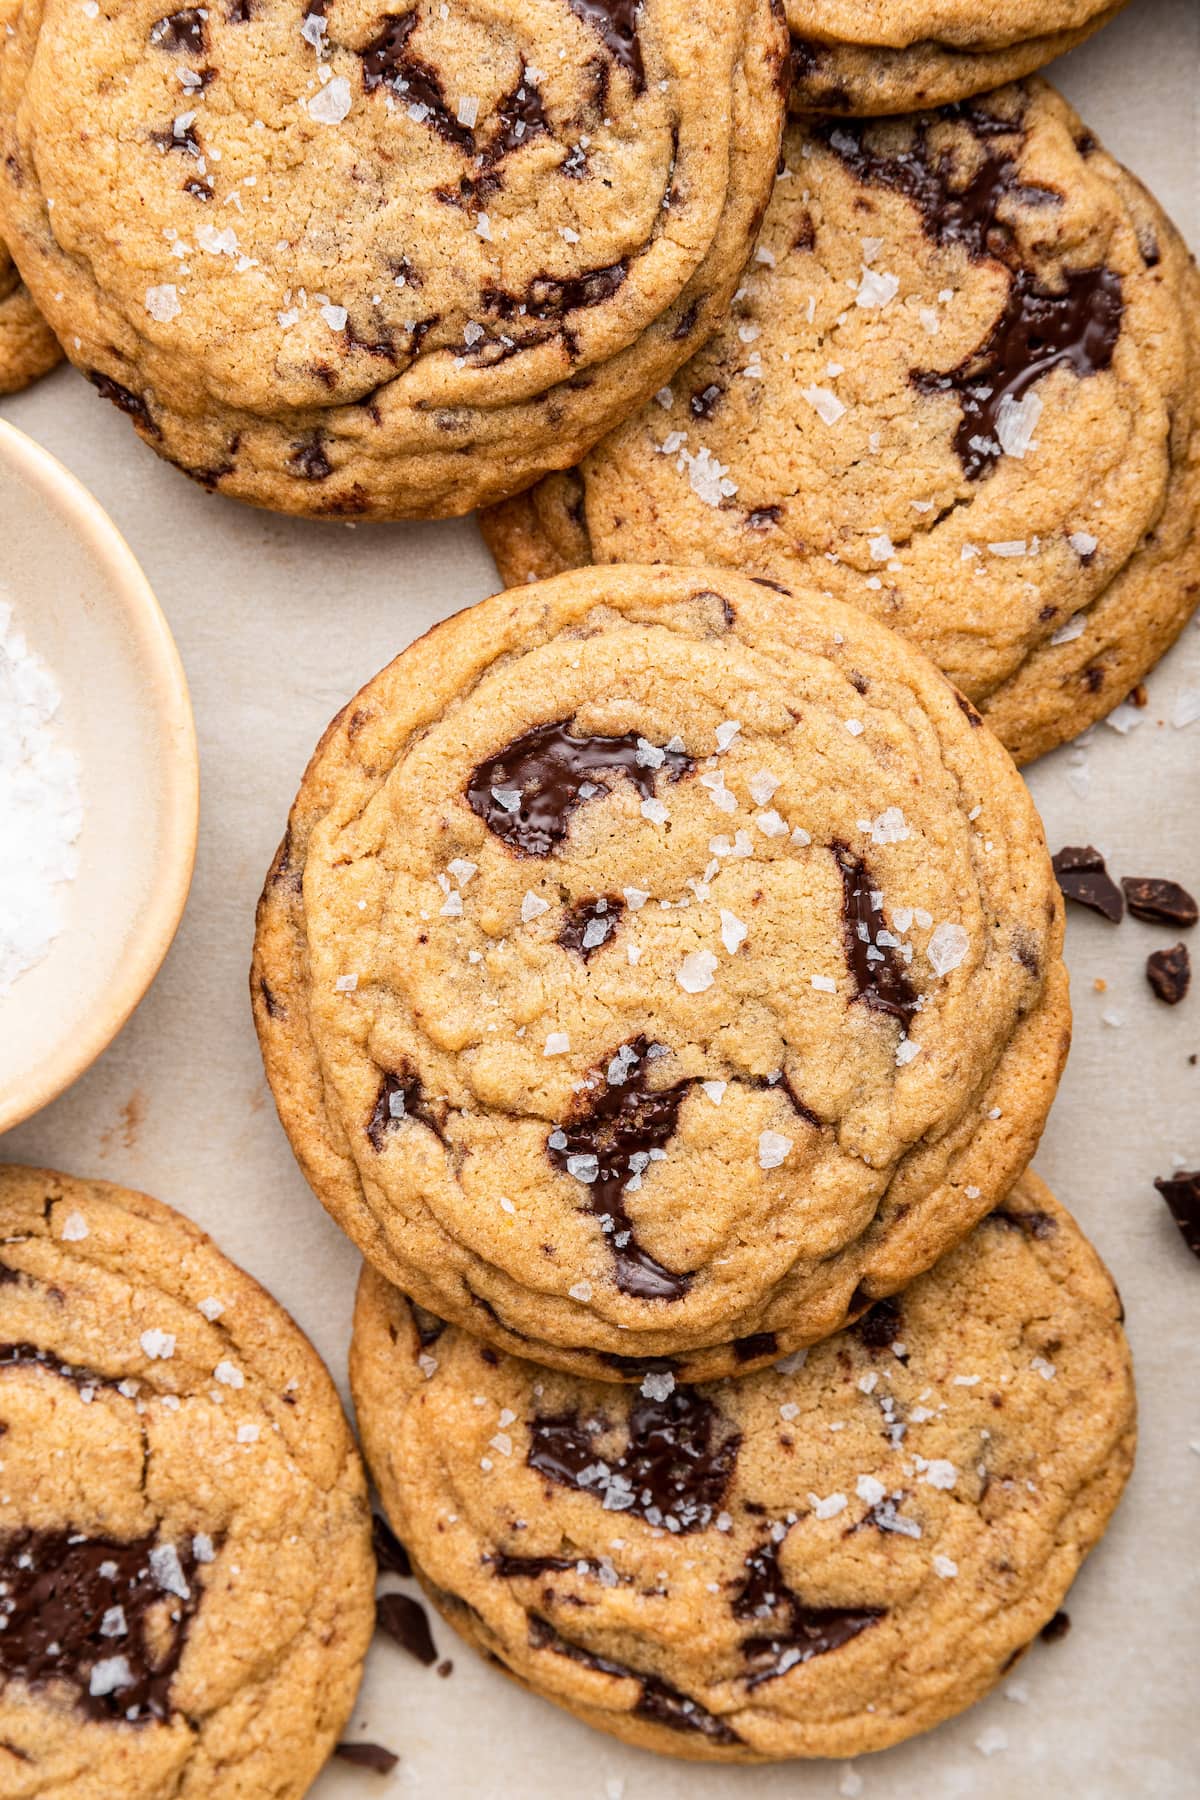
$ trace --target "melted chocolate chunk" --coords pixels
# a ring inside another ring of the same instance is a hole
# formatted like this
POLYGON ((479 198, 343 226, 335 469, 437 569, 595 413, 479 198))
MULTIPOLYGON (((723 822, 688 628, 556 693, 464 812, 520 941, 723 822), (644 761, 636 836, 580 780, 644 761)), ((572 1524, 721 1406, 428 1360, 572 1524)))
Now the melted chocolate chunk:
POLYGON ((88 372, 88 379, 101 395, 129 416, 138 428, 156 438, 161 436, 161 430, 153 418, 146 402, 141 396, 99 371, 93 370, 88 372))
POLYGON ((489 156, 498 158, 525 145, 538 135, 549 130, 539 90, 529 77, 526 66, 522 64, 521 77, 513 91, 500 100, 497 109, 498 130, 489 147, 489 156))
POLYGON ((297 442, 287 460, 289 467, 299 478, 310 481, 324 481, 333 473, 333 466, 325 452, 323 435, 318 430, 308 439, 297 442))
POLYGON ((1093 846, 1065 846, 1052 857, 1052 865, 1060 888, 1065 898, 1094 910, 1113 923, 1119 923, 1124 913, 1124 899, 1121 890, 1107 873, 1104 858, 1093 846))
POLYGON ((473 770, 466 792, 471 808, 491 830, 519 854, 545 858, 566 835, 574 809, 586 800, 609 793, 609 784, 600 777, 620 775, 630 780, 644 800, 653 796, 660 768, 676 781, 695 767, 688 755, 669 749, 659 753, 634 733, 613 737, 571 735, 563 721, 532 729, 473 770))
POLYGON ((764 530, 775 524, 779 523, 783 515, 783 507, 779 504, 773 504, 754 509, 747 513, 746 522, 749 528, 757 530, 764 530))
POLYGON ((553 1164, 573 1177, 583 1187, 589 1210, 602 1220, 615 1263, 615 1277, 620 1291, 642 1299, 676 1300, 686 1294, 694 1277, 688 1272, 671 1272, 640 1246, 625 1204, 625 1194, 638 1189, 651 1162, 660 1159, 676 1129, 680 1105, 693 1082, 688 1079, 661 1090, 649 1085, 655 1047, 642 1038, 620 1048, 608 1065, 602 1090, 581 1094, 582 1109, 570 1123, 551 1132, 546 1144, 553 1164))
POLYGON ((1037 1210, 1012 1210, 1001 1207, 986 1216, 984 1223, 997 1223, 1010 1229, 1019 1231, 1032 1238, 1044 1240, 1054 1235, 1056 1223, 1052 1216, 1037 1210))
POLYGON ((400 1648, 429 1668, 437 1662, 437 1654, 425 1609, 418 1601, 404 1594, 392 1593, 381 1596, 377 1602, 377 1624, 400 1648))
POLYGON ((529 318, 541 323, 560 324, 570 312, 600 304, 617 292, 627 277, 627 265, 620 261, 565 278, 552 277, 543 273, 532 277, 524 296, 515 296, 497 288, 485 287, 481 293, 484 312, 503 319, 529 318))
MULTIPOLYGON (((66 1362, 47 1349, 28 1342, 0 1343, 0 1369, 16 1366, 39 1366, 70 1382, 82 1391, 98 1388, 118 1389, 120 1379, 102 1375, 91 1369, 66 1362)), ((15 1272, 5 1270, 3 1281, 17 1281, 22 1278, 15 1272)))
POLYGON ((335 1745, 334 1756, 352 1765, 364 1768, 381 1775, 389 1774, 399 1763, 398 1755, 377 1744, 366 1742, 342 1742, 335 1745))
POLYGON ((611 1429, 604 1418, 567 1414, 533 1420, 527 1463, 557 1484, 592 1493, 612 1512, 629 1511, 653 1524, 683 1533, 706 1528, 720 1508, 736 1461, 741 1438, 712 1403, 688 1387, 678 1386, 662 1401, 639 1397, 629 1409, 626 1446, 615 1457, 600 1450, 596 1442, 611 1429))
POLYGON ((372 1517, 372 1542, 379 1572, 393 1573, 404 1578, 410 1577, 412 1573, 411 1561, 405 1548, 382 1515, 375 1513, 372 1517))
POLYGON ((595 899, 579 903, 568 912, 556 941, 565 948, 582 956, 585 962, 600 948, 609 941, 624 909, 624 900, 611 896, 602 896, 595 899))
POLYGON ((627 72, 636 92, 642 92, 646 83, 641 47, 637 29, 642 0, 568 0, 571 11, 598 33, 614 62, 627 72))
POLYGON ((530 1614, 529 1643, 534 1649, 549 1649, 584 1666, 619 1678, 634 1680, 640 1684, 641 1692, 633 1710, 635 1715, 676 1730, 697 1732, 714 1742, 731 1745, 741 1741, 737 1734, 723 1721, 657 1677, 643 1674, 625 1665, 599 1655, 562 1637, 548 1621, 536 1614, 530 1614))
POLYGON ((578 1570, 582 1561, 589 1569, 597 1566, 590 1559, 555 1556, 519 1556, 501 1552, 491 1558, 492 1566, 498 1576, 508 1579, 535 1579, 549 1573, 559 1573, 578 1570))
POLYGON ((0 1673, 37 1688, 62 1681, 75 1690, 75 1704, 92 1719, 101 1721, 163 1719, 170 1717, 170 1689, 201 1594, 192 1542, 172 1546, 151 1535, 127 1544, 60 1531, 24 1531, 4 1538, 0 1554, 0 1673))
POLYGON ((854 1324, 854 1328, 864 1345, 873 1352, 888 1349, 901 1338, 902 1326, 902 1316, 899 1302, 894 1296, 876 1301, 854 1324))
POLYGON ((445 1322, 410 1301, 410 1310, 422 1349, 427 1349, 441 1337, 446 1328, 445 1322))
POLYGON ((724 391, 718 383, 710 383, 703 389, 692 394, 689 404, 692 415, 697 418, 710 419, 724 391))
POLYGON ((1186 945, 1181 942, 1171 948, 1155 951, 1148 956, 1146 964, 1147 980, 1155 995, 1166 1004, 1173 1005, 1180 1003, 1188 992, 1191 977, 1190 958, 1186 945))
POLYGON ((778 1348, 778 1340, 774 1332, 763 1332, 735 1340, 733 1346, 735 1358, 738 1363, 745 1363, 774 1355, 778 1348))
POLYGON ((207 9, 184 9, 158 19, 150 28, 149 41, 154 47, 170 51, 184 51, 195 54, 202 53, 207 47, 207 9))
POLYGON ((441 137, 469 153, 475 148, 472 130, 461 124, 449 109, 438 73, 409 50, 409 41, 420 19, 419 11, 414 10, 403 15, 385 15, 383 30, 361 53, 364 88, 370 93, 386 83, 402 96, 407 106, 423 106, 426 110, 424 118, 441 137))
POLYGON ((1200 1257, 1200 1170, 1180 1171, 1168 1178, 1156 1178, 1154 1184, 1166 1203, 1180 1230, 1186 1244, 1193 1254, 1200 1257))
POLYGON ((420 1077, 384 1073, 374 1108, 366 1128, 367 1136, 375 1152, 381 1152, 390 1133, 398 1129, 406 1118, 413 1119, 428 1127, 439 1139, 443 1139, 444 1110, 436 1110, 427 1102, 420 1077))
POLYGON ((1071 1623, 1069 1615, 1064 1611, 1057 1611, 1042 1629, 1040 1635, 1044 1642, 1053 1643, 1062 1640, 1070 1630, 1071 1623))
POLYGON ((792 1667, 839 1648, 884 1617, 885 1608, 812 1607, 805 1604, 786 1584, 779 1566, 779 1544, 773 1538, 746 1557, 746 1578, 732 1605, 736 1619, 763 1621, 779 1628, 747 1636, 741 1648, 750 1668, 746 1684, 750 1690, 787 1672, 792 1667))
POLYGON ((1141 877, 1137 878, 1123 878, 1121 883, 1130 914, 1138 919, 1154 923, 1170 924, 1180 928, 1189 928, 1197 923, 1198 909, 1196 899, 1177 883, 1165 879, 1141 877))
POLYGON ((1081 379, 1109 368, 1120 331, 1123 308, 1121 279, 1114 271, 1100 266, 1065 274, 1060 292, 1040 285, 1035 276, 1022 266, 1012 275, 1005 305, 987 341, 950 372, 914 371, 911 378, 920 393, 954 392, 963 413, 955 435, 955 446, 967 478, 976 481, 991 470, 1004 452, 998 434, 1005 415, 1038 380, 1059 366, 1069 367, 1081 379))
POLYGON ((873 905, 871 879, 864 863, 840 843, 831 846, 842 876, 844 937, 848 964, 856 985, 856 996, 871 1008, 897 1017, 905 1027, 919 1005, 897 951, 891 945, 879 946, 875 940, 884 928, 882 909, 873 905))

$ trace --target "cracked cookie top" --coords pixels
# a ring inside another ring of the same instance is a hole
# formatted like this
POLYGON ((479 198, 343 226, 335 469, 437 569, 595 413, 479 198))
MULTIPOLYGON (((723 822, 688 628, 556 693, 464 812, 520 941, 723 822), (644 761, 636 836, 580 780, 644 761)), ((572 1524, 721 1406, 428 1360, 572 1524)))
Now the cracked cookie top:
POLYGON ((1188 620, 1200 591, 1200 281, 1179 235, 1144 189, 1104 151, 1056 91, 1040 80, 939 112, 871 122, 826 119, 788 130, 783 167, 753 262, 726 326, 688 366, 568 475, 553 476, 484 520, 506 584, 577 563, 649 560, 718 563, 839 594, 914 639, 973 701, 1019 761, 1040 754, 1082 730, 1124 699, 1188 620))
POLYGON ((4 57, 5 164, 0 203, 24 275, 79 364, 152 445, 210 487, 289 512, 382 517, 460 513, 571 459, 673 370, 718 322, 749 252, 774 174, 786 82, 787 32, 770 0, 726 0, 699 20, 684 0, 422 0, 387 11, 359 0, 255 0, 164 12, 160 0, 89 10, 69 0, 41 0, 23 9, 4 57))
POLYGON ((12 1769, 5 1791, 29 1799, 69 1791, 80 1800, 161 1800, 165 1796, 300 1800, 350 1711, 371 1630, 373 1569, 363 1473, 332 1384, 311 1346, 283 1311, 188 1221, 145 1196, 40 1170, 0 1169, 0 1418, 4 1471, 0 1513, 0 1756, 12 1769))
POLYGON ((1075 46, 1118 13, 1125 0, 1007 0, 1002 7, 976 0, 853 0, 786 0, 787 19, 792 33, 794 69, 792 103, 794 110, 854 114, 887 114, 952 103, 1028 75, 1075 46))
POLYGON ((854 609, 710 571, 589 569, 491 599, 438 626, 368 684, 331 726, 308 771, 261 901, 252 987, 267 1072, 294 1149, 319 1197, 375 1264, 431 1311, 543 1360, 617 1379, 639 1378, 644 1358, 672 1358, 691 1374, 729 1373, 821 1336, 932 1261, 1004 1193, 1032 1152, 1056 1083, 1068 1031, 1059 894, 1028 792, 977 714, 923 658, 854 609))
POLYGON ((359 1286, 351 1378, 367 1456, 391 1521, 434 1600, 456 1628, 528 1686, 614 1734, 667 1753, 728 1760, 855 1755, 897 1742, 954 1714, 993 1686, 1052 1616, 1118 1500, 1134 1456, 1134 1393, 1118 1297, 1094 1250, 1037 1178, 1028 1174, 963 1244, 895 1299, 880 1301, 849 1331, 743 1380, 694 1387, 652 1370, 636 1394, 540 1369, 421 1314, 371 1270, 359 1286))

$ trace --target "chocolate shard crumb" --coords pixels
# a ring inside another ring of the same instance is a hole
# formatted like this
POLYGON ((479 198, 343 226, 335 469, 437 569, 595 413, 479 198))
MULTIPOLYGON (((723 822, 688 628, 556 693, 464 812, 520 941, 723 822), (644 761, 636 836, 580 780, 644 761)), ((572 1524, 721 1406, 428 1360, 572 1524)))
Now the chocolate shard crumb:
POLYGON ((1068 1634, 1072 1622, 1067 1612, 1060 1610, 1054 1614, 1042 1629, 1040 1635, 1043 1641, 1050 1643, 1058 1642, 1068 1634))
POLYGON ((1052 857, 1052 865, 1060 888, 1065 898, 1094 910, 1113 923, 1119 923, 1124 916, 1124 898, 1121 890, 1108 874, 1103 856, 1092 846, 1065 846, 1052 857))
POLYGON ((1164 879, 1145 877, 1125 877, 1121 883, 1130 915, 1148 922, 1169 924, 1181 928, 1188 928, 1196 924, 1200 911, 1195 898, 1176 882, 1164 879))
POLYGON ((404 1594, 394 1593, 381 1596, 377 1603, 377 1625, 400 1647, 426 1667, 431 1667, 439 1660, 425 1609, 418 1601, 404 1594))
POLYGON ((1146 964, 1147 981, 1157 997, 1167 1005, 1175 1005, 1181 1002, 1187 994, 1191 978, 1190 957, 1186 945, 1181 942, 1170 948, 1156 951, 1148 956, 1146 964))
POLYGON ((411 1562, 406 1548, 396 1536, 382 1514, 375 1513, 372 1520, 372 1530, 373 1546, 379 1570, 408 1578, 412 1573, 411 1562))
POLYGON ((343 1761, 382 1775, 387 1775, 397 1766, 399 1759, 397 1754, 380 1745, 368 1742, 343 1742, 336 1745, 334 1755, 343 1761))
POLYGON ((1170 1177, 1155 1179, 1154 1185, 1162 1196, 1177 1224, 1188 1248, 1200 1258, 1200 1169, 1191 1171, 1180 1171, 1170 1177))

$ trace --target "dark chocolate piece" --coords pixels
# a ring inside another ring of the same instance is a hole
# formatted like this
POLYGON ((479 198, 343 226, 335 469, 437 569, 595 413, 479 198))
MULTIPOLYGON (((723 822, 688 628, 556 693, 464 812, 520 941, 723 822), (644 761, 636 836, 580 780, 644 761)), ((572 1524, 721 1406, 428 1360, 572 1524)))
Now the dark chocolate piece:
POLYGON ((985 1217, 984 1223, 996 1223, 1013 1230, 1017 1230, 1032 1238, 1043 1240, 1050 1238, 1056 1230, 1056 1222, 1052 1216, 1035 1209, 1012 1210, 1000 1206, 985 1217))
POLYGON ((530 1614, 529 1643, 534 1649, 549 1649, 591 1669, 640 1684, 640 1695, 633 1709, 635 1715, 676 1730, 697 1732, 714 1742, 728 1745, 741 1742, 739 1736, 722 1720, 657 1677, 645 1674, 589 1650, 562 1637, 548 1621, 539 1615, 530 1614))
POLYGON ((600 948, 609 941, 624 909, 624 900, 613 896, 603 896, 577 904, 569 911, 560 930, 557 941, 565 948, 578 954, 586 961, 600 948))
POLYGON ((740 1438, 716 1407, 689 1387, 677 1386, 663 1401, 638 1398, 628 1410, 625 1447, 612 1455, 598 1448, 598 1441, 614 1429, 605 1418, 563 1414, 533 1420, 527 1464, 558 1484, 594 1494, 611 1512, 628 1511, 650 1522, 683 1533, 706 1528, 720 1508, 737 1458, 740 1438))
POLYGON ((603 1075, 603 1086, 581 1094, 579 1110, 570 1122, 555 1129, 547 1139, 547 1150, 554 1165, 575 1179, 584 1192, 589 1210, 601 1219, 615 1263, 615 1279, 622 1292, 644 1299, 675 1300, 687 1293, 693 1278, 690 1272, 670 1271, 640 1245, 624 1202, 627 1193, 641 1187, 644 1172, 665 1153, 665 1147, 675 1133, 681 1103, 694 1082, 690 1078, 663 1089, 650 1085, 655 1049, 641 1038, 618 1049, 603 1075))
POLYGON ((0 1554, 0 1673, 37 1688, 62 1682, 73 1688, 76 1706, 93 1720, 134 1722, 171 1716, 170 1690, 202 1592, 197 1576, 197 1557, 191 1540, 175 1546, 152 1535, 127 1543, 62 1531, 25 1530, 4 1538, 0 1554))
POLYGON ((842 876, 844 939, 848 964, 856 985, 856 999, 862 999, 870 1008, 893 1015, 905 1025, 918 1008, 918 1002, 896 949, 890 945, 878 946, 877 936, 886 927, 881 906, 877 908, 872 900, 872 882, 865 863, 840 842, 831 846, 842 876))
POLYGON ((615 63, 629 75, 635 91, 641 92, 645 85, 645 73, 637 27, 642 0, 568 0, 571 11, 597 32, 615 63))
POLYGON ((628 273, 626 262, 619 261, 568 277, 553 277, 544 273, 533 276, 523 296, 515 296, 499 288, 486 287, 481 290, 482 309, 490 315, 506 320, 529 319, 542 323, 561 324, 569 312, 597 305, 610 298, 623 285, 628 273))
POLYGON ((1143 877, 1127 878, 1121 883, 1130 915, 1141 920, 1172 925, 1178 928, 1189 928, 1196 924, 1198 916, 1197 900, 1177 883, 1166 879, 1143 877))
POLYGON ((920 393, 954 392, 963 413, 955 434, 955 445, 967 479, 977 480, 989 473, 1004 452, 997 432, 1007 404, 1019 402, 1031 386, 1058 366, 1067 366, 1081 379, 1109 368, 1120 331, 1123 308, 1121 278, 1114 271, 1099 266, 1063 274, 1060 291, 1042 286, 1031 272, 1022 267, 1013 272, 1005 305, 987 341, 950 372, 914 370, 912 380, 920 393))
POLYGON ((361 53, 364 88, 370 93, 386 83, 402 96, 407 106, 423 106, 426 110, 425 119, 440 136, 467 152, 473 152, 475 147, 473 132, 459 122, 448 106, 438 73, 409 50, 409 41, 420 20, 420 13, 415 9, 403 15, 385 15, 383 29, 361 53))
POLYGON ((1060 1641, 1068 1634, 1071 1624, 1070 1618, 1067 1612, 1061 1610, 1056 1612, 1042 1629, 1040 1635, 1045 1642, 1050 1643, 1060 1641))
POLYGON ((1107 873, 1104 858, 1093 846, 1065 846, 1053 856, 1052 864, 1060 888, 1066 898, 1094 910, 1113 923, 1119 923, 1124 913, 1124 900, 1121 890, 1107 873))
POLYGON ((364 1768, 381 1775, 389 1774, 399 1763, 398 1755, 377 1744, 366 1742, 345 1742, 335 1745, 334 1756, 352 1765, 364 1768))
POLYGON ((773 1537, 746 1557, 746 1578, 733 1603, 734 1617, 780 1625, 781 1629, 756 1633, 743 1640, 742 1651, 751 1667, 746 1684, 750 1690, 787 1672, 792 1667, 839 1648, 884 1617, 885 1608, 812 1607, 805 1604, 786 1584, 779 1566, 779 1551, 782 1540, 773 1537))
POLYGON ((395 1574, 402 1577, 410 1577, 412 1573, 411 1561, 404 1546, 394 1533, 386 1519, 376 1512, 372 1517, 372 1532, 373 1546, 379 1571, 395 1574))
POLYGON ((384 1073, 374 1108, 366 1129, 369 1141, 376 1152, 382 1152, 388 1135, 399 1128, 407 1117, 416 1120, 442 1138, 445 1115, 444 1109, 435 1110, 427 1100, 419 1077, 384 1073))
POLYGON ((1154 1185, 1162 1196, 1178 1226, 1186 1244, 1193 1254, 1200 1257, 1200 1169, 1192 1171, 1180 1171, 1171 1177, 1155 1179, 1154 1185))
POLYGON ((511 93, 503 97, 497 107, 498 131, 488 147, 489 157, 494 160, 527 144, 537 135, 549 131, 539 90, 529 77, 526 67, 523 62, 519 81, 511 93))
POLYGON ((149 41, 152 46, 174 52, 202 53, 207 48, 207 9, 187 8, 158 19, 150 28, 149 41))
POLYGON ((491 830, 519 854, 545 858, 566 835, 574 809, 584 801, 608 793, 609 786, 602 777, 622 776, 630 781, 645 800, 653 796, 660 769, 675 781, 693 770, 694 762, 684 753, 650 746, 634 732, 615 737, 571 735, 565 720, 533 729, 473 770, 466 792, 471 808, 491 830))
POLYGON ((901 1339, 902 1317, 899 1301, 894 1297, 888 1297, 877 1301, 856 1321, 853 1328, 867 1348, 873 1351, 889 1349, 901 1339))
POLYGON ((738 1363, 745 1363, 774 1355, 778 1349, 778 1341, 774 1332, 762 1332, 735 1340, 733 1346, 735 1358, 738 1363))
POLYGON ((418 1601, 405 1594, 389 1592, 377 1600, 377 1624, 400 1648, 429 1668, 437 1662, 437 1654, 425 1609, 418 1601))
POLYGON ((1147 956, 1146 974, 1149 985, 1160 1000, 1169 1005, 1176 1005, 1184 999, 1189 989, 1191 976, 1190 957, 1186 944, 1181 942, 1171 948, 1158 950, 1147 956))
POLYGON ((101 395, 129 416, 137 427, 152 437, 161 437, 161 429, 153 418, 144 398, 100 371, 92 370, 88 372, 88 379, 101 395))

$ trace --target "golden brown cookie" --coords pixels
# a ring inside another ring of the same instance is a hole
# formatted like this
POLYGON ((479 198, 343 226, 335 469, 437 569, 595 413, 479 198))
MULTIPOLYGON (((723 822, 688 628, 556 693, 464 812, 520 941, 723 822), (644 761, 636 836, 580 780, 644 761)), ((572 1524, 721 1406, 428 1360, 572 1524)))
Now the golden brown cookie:
POLYGON ((0 1168, 0 1423, 4 1474, 0 1510, 0 1789, 14 1800, 300 1800, 324 1760, 353 1704, 373 1619, 373 1564, 363 1471, 333 1386, 313 1349, 284 1311, 187 1219, 141 1194, 39 1170, 0 1168))
POLYGON ((0 394, 17 392, 48 371, 62 358, 61 348, 39 313, 14 264, 5 244, 0 239, 0 394))
POLYGON ((785 0, 794 60, 793 108, 798 111, 856 114, 891 114, 955 102, 1030 74, 1074 47, 1119 13, 1123 0, 911 0, 785 0))
POLYGON ((484 519, 506 585, 580 563, 655 560, 719 564, 838 594, 910 636, 974 702, 1016 758, 1026 760, 1077 734, 1123 699, 1176 637, 1200 598, 1200 277, 1177 232, 1138 182, 1104 152, 1056 90, 1039 80, 939 114, 868 123, 827 120, 793 128, 754 263, 726 326, 674 381, 568 474, 554 476, 484 519))
POLYGON ((293 1148, 317 1195, 374 1264, 424 1306, 505 1348, 608 1380, 640 1378, 646 1358, 671 1358, 693 1380, 747 1368, 826 1334, 927 1267, 1006 1192, 1034 1152, 1070 1034, 1059 893, 1027 789, 974 710, 905 642, 853 608, 711 571, 604 567, 495 597, 439 625, 367 684, 331 726, 308 769, 260 905, 251 989, 268 1077, 293 1148))
POLYGON ((166 11, 159 0, 95 9, 71 0, 28 0, 6 49, 0 81, 0 214, 22 274, 74 361, 156 450, 211 488, 286 513, 383 518, 459 514, 569 463, 670 375, 722 317, 753 242, 774 176, 788 75, 788 37, 778 0, 729 0, 699 12, 685 0, 401 0, 393 12, 361 0, 263 0, 166 11))
POLYGON ((386 1508, 430 1597, 462 1635, 529 1688, 628 1741, 675 1755, 732 1761, 857 1754, 885 1747, 950 1717, 988 1691, 1053 1615, 1116 1505, 1133 1461, 1136 1405, 1118 1297, 1094 1250, 1039 1180, 1029 1174, 968 1239, 896 1299, 880 1302, 849 1331, 745 1379, 693 1389, 651 1372, 637 1396, 495 1354, 470 1335, 424 1316, 369 1268, 359 1288, 351 1378, 366 1453, 386 1508))

